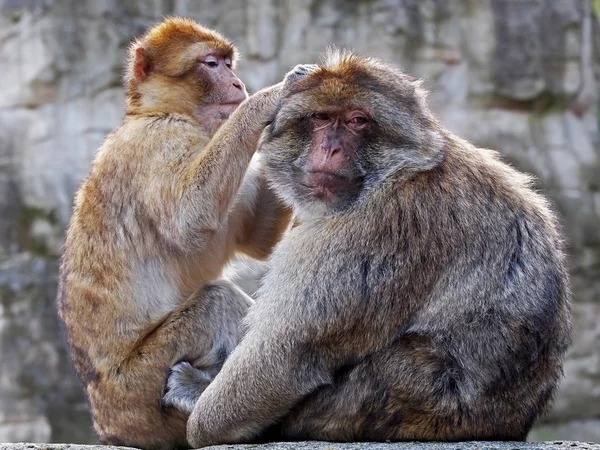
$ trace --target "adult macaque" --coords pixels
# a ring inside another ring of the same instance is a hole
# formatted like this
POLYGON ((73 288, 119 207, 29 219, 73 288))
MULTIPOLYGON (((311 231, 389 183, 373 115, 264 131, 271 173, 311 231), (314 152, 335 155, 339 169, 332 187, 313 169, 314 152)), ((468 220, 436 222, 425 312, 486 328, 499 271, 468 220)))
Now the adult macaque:
MULTIPOLYGON (((246 334, 197 402, 189 402, 188 440, 194 447, 266 439, 314 439, 335 441, 524 440, 536 417, 546 410, 561 375, 563 357, 571 338, 569 285, 558 224, 544 198, 529 187, 531 179, 501 162, 495 152, 477 148, 444 129, 428 109, 422 88, 399 70, 374 59, 334 53, 322 67, 300 66, 287 77, 296 80, 283 90, 281 106, 265 132, 261 148, 268 177, 278 193, 293 208, 299 220, 275 249, 256 303, 249 309, 246 334)), ((168 382, 183 388, 186 382, 175 371, 168 382)))
POLYGON ((288 224, 289 213, 265 187, 256 165, 247 170, 261 134, 279 99, 279 86, 264 90, 247 100, 245 87, 233 71, 236 58, 236 48, 219 34, 186 19, 167 19, 132 44, 125 82, 127 93, 126 116, 122 125, 110 135, 100 149, 90 173, 77 194, 64 250, 58 306, 66 330, 75 366, 83 382, 91 404, 95 430, 103 443, 155 449, 189 446, 184 435, 187 416, 174 409, 161 408, 161 399, 169 368, 182 359, 206 370, 200 386, 206 386, 240 338, 239 323, 252 301, 232 283, 219 279, 223 268, 237 250, 264 260, 288 224))

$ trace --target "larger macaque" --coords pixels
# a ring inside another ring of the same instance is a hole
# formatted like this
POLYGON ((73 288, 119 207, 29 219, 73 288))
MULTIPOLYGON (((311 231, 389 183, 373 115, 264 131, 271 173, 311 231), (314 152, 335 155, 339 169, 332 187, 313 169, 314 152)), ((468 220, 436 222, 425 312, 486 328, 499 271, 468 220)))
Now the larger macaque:
MULTIPOLYGON (((299 217, 295 225, 276 248, 256 303, 249 310, 245 335, 214 380, 195 403, 189 402, 188 440, 194 447, 266 439, 314 439, 335 441, 524 440, 536 418, 547 409, 561 375, 563 357, 570 341, 570 292, 558 223, 543 197, 531 190, 529 178, 501 162, 496 153, 474 146, 450 133, 432 116, 419 85, 397 69, 380 62, 348 54, 333 54, 322 67, 299 66, 288 78, 296 79, 282 94, 282 104, 265 133, 261 149, 271 183, 299 217)), ((177 370, 169 379, 170 386, 186 386, 177 370)))
POLYGON ((182 359, 205 370, 207 384, 239 339, 239 323, 252 301, 231 283, 220 279, 222 269, 237 249, 257 258, 265 259, 287 225, 290 214, 265 187, 255 166, 247 170, 260 136, 279 99, 279 86, 264 90, 247 100, 246 88, 233 71, 237 53, 233 45, 217 33, 186 19, 169 19, 155 27, 132 45, 125 81, 127 92, 126 116, 122 125, 111 134, 100 148, 91 171, 78 192, 64 250, 58 305, 60 317, 64 322, 75 366, 90 399, 95 429, 103 443, 155 449, 188 446, 185 430, 187 416, 174 409, 161 407, 161 399, 169 368, 182 359))

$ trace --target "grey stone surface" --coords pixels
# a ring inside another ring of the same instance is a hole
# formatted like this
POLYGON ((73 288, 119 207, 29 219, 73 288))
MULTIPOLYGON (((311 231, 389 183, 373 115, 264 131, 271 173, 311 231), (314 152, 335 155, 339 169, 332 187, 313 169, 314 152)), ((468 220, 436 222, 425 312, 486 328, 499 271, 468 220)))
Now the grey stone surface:
MULTIPOLYGON (((554 441, 529 443, 521 442, 481 442, 477 441, 448 443, 436 442, 425 443, 417 442, 387 443, 365 442, 353 443, 343 443, 312 441, 304 442, 280 442, 264 444, 229 445, 203 447, 209 450, 578 450, 600 450, 600 445, 591 443, 571 441, 554 441)), ((16 444, 0 444, 0 450, 96 450, 127 449, 130 447, 121 447, 94 445, 55 444, 35 444, 20 443, 16 444)))
POLYGON ((567 449, 600 450, 600 445, 591 443, 567 441, 537 442, 533 443, 517 442, 484 442, 476 441, 451 443, 435 442, 426 443, 422 442, 380 443, 337 443, 313 441, 291 443, 283 442, 258 445, 225 445, 210 447, 206 449, 223 450, 249 450, 253 449, 268 450, 558 450, 567 449))
POLYGON ((555 97, 566 97, 573 96, 579 88, 581 73, 579 68, 581 23, 583 16, 583 2, 567 0, 528 0, 524 1, 494 0, 493 4, 496 40, 494 63, 494 79, 498 93, 514 100, 532 100, 545 92, 555 97))
MULTIPOLYGON (((447 127, 478 145, 499 149, 512 164, 537 176, 539 188, 548 194, 562 215, 567 235, 574 295, 575 340, 565 367, 565 378, 554 407, 543 426, 533 433, 531 439, 599 439, 595 423, 600 415, 600 157, 598 138, 598 82, 600 71, 600 26, 587 0, 250 0, 243 2, 236 0, 0 0, 0 351, 0 440, 94 442, 78 382, 72 375, 52 311, 56 282, 56 261, 75 190, 87 172, 98 145, 122 117, 123 90, 119 84, 126 47, 131 38, 167 14, 189 16, 224 33, 236 42, 243 55, 238 71, 251 92, 278 80, 296 63, 317 61, 329 43, 349 48, 396 63, 415 76, 422 77, 431 92, 430 103, 447 127)), ((251 263, 237 264, 237 278, 251 293, 264 267, 251 263)))

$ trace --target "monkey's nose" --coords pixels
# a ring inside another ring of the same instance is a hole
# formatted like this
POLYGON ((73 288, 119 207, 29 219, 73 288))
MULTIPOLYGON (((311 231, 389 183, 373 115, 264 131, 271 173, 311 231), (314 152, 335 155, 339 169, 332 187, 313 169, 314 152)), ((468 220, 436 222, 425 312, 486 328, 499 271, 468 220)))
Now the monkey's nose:
POLYGON ((233 86, 238 89, 242 90, 242 85, 241 81, 236 80, 234 81, 233 82, 233 86))
POLYGON ((342 151, 342 145, 339 139, 327 139, 321 144, 321 148, 324 154, 325 158, 329 158, 333 156, 342 151))

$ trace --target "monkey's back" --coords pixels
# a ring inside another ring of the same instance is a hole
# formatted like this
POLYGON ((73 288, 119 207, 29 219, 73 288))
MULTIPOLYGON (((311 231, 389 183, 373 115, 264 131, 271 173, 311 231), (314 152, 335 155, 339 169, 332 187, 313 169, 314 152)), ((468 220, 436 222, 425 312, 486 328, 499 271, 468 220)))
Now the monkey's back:
POLYGON ((498 160, 493 152, 476 148, 449 135, 446 158, 438 167, 408 179, 394 177, 371 193, 358 208, 344 215, 304 224, 294 229, 273 256, 274 280, 280 272, 292 270, 280 256, 287 254, 320 254, 318 266, 300 257, 295 259, 297 276, 286 276, 299 286, 317 284, 323 301, 307 298, 300 306, 315 328, 296 332, 329 337, 335 345, 354 350, 356 358, 334 374, 332 383, 311 395, 286 418, 281 429, 286 438, 333 438, 343 440, 417 440, 524 439, 536 418, 546 410, 562 375, 562 360, 571 339, 569 283, 557 220, 544 199, 530 188, 528 178, 498 160), (328 334, 327 323, 318 321, 319 311, 344 317, 347 328, 328 334), (376 334, 361 332, 361 323, 373 324, 376 334), (378 351, 368 354, 360 353, 366 342, 378 351))
MULTIPOLYGON (((153 179, 151 172, 156 169, 164 139, 157 139, 162 128, 160 122, 151 127, 151 120, 135 119, 127 121, 109 136, 98 152, 90 172, 76 193, 73 212, 66 235, 61 267, 61 283, 58 301, 59 314, 64 322, 70 339, 85 339, 87 348, 104 348, 106 352, 115 355, 126 349, 113 344, 136 340, 139 329, 135 317, 139 312, 139 306, 147 299, 135 297, 140 293, 136 282, 141 264, 147 261, 158 260, 165 246, 159 227, 161 215, 152 210, 152 196, 157 202, 164 200, 157 182, 155 195, 148 181, 153 179), (86 321, 86 331, 80 328, 86 321)), ((98 362, 104 359, 112 365, 119 361, 98 354, 98 362)), ((162 316, 169 311, 161 311, 162 316)))
POLYGON ((145 370, 139 360, 138 344, 195 290, 181 285, 187 271, 197 288, 206 274, 195 274, 177 261, 179 257, 193 263, 193 255, 182 255, 176 251, 176 242, 165 242, 165 227, 161 223, 167 208, 176 206, 177 191, 168 187, 183 169, 190 154, 204 138, 183 123, 165 121, 165 115, 155 118, 128 120, 110 136, 99 150, 92 169, 76 194, 74 209, 66 237, 60 273, 58 311, 65 330, 75 368, 85 388, 91 404, 95 427, 103 442, 124 443, 122 436, 144 435, 157 446, 168 446, 175 442, 185 445, 185 418, 179 413, 161 415, 158 404, 165 375, 172 362, 165 358, 165 366, 145 370), (171 173, 172 179, 164 180, 171 173))
MULTIPOLYGON (((563 240, 555 217, 544 198, 530 189, 530 179, 499 161, 495 153, 455 140, 444 163, 421 180, 413 180, 414 197, 403 188, 400 197, 415 203, 401 205, 407 243, 426 248, 419 261, 423 270, 432 272, 431 289, 406 329, 394 340, 395 356, 404 355, 408 347, 414 362, 427 369, 420 374, 429 376, 429 397, 417 411, 406 415, 403 433, 419 432, 421 422, 429 407, 433 409, 438 436, 451 439, 482 438, 506 439, 525 438, 535 419, 546 411, 562 374, 562 360, 571 339, 570 306, 570 289, 563 251, 563 240)), ((399 358, 398 368, 408 360, 399 358)), ((420 380, 415 387, 424 385, 420 380)))

